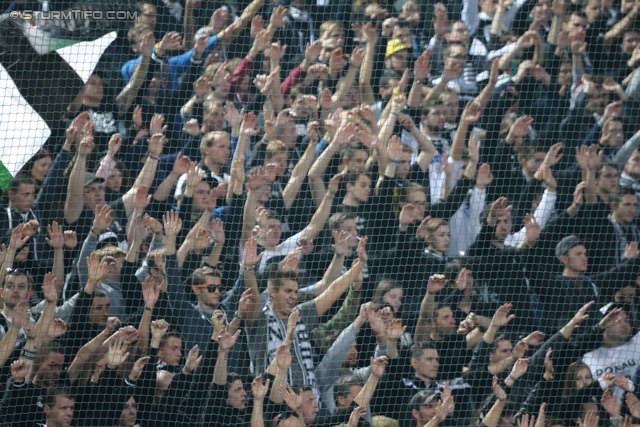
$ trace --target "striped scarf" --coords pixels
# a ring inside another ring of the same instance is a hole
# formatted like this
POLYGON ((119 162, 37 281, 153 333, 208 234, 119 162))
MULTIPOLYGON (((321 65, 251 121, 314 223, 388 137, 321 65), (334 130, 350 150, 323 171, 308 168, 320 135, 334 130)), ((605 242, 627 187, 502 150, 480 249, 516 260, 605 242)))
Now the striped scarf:
MULTIPOLYGON (((313 359, 313 351, 308 330, 300 317, 296 327, 295 339, 292 344, 292 352, 295 356, 291 363, 298 363, 303 376, 303 385, 312 387, 314 391, 315 396, 320 396, 315 375, 315 367, 313 359)), ((277 349, 282 345, 286 337, 286 323, 279 318, 272 309, 268 303, 263 308, 263 312, 266 316, 268 327, 268 342, 266 356, 265 367, 268 366, 275 357, 277 349)), ((294 381, 292 370, 289 368, 288 380, 290 384, 301 385, 294 381)))

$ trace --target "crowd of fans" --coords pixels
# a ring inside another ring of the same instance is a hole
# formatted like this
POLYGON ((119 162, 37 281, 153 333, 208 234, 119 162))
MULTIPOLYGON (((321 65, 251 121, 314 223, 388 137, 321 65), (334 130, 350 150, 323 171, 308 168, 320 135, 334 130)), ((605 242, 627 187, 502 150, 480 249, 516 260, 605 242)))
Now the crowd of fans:
MULTIPOLYGON (((441 3, 413 0, 384 3, 292 0, 284 6, 263 1, 141 1, 136 5, 137 17, 109 48, 43 148, 18 173, 3 196, 0 212, 0 278, 3 307, 0 313, 0 423, 7 427, 129 426, 336 427, 630 427, 640 425, 640 319, 636 291, 640 284, 640 132, 639 0, 452 0, 441 3)), ((56 1, 12 3, 12 8, 58 8, 56 1)))

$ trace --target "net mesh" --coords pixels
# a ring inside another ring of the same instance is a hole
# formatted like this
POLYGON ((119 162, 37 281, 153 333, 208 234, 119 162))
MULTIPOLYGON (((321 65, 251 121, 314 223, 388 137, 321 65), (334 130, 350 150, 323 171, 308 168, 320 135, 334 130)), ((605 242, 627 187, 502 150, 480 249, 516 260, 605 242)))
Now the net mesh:
POLYGON ((399 0, 395 2, 328 0, 163 0, 119 1, 0 0, 0 285, 0 425, 7 427, 129 426, 336 427, 628 427, 639 425, 640 325, 636 293, 640 280, 638 193, 640 189, 640 51, 637 0, 399 0))

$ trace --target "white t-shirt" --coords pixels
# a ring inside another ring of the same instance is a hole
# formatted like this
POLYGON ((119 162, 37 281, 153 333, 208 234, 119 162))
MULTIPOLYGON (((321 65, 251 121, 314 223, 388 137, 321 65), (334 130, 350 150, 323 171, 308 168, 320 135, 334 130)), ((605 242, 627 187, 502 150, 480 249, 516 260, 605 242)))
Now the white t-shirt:
MULTIPOLYGON (((640 333, 638 333, 623 345, 615 348, 607 348, 601 347, 584 355, 583 360, 590 370, 594 379, 598 379, 605 373, 619 374, 630 380, 632 379, 640 363, 640 333)), ((613 387, 616 393, 621 398, 625 391, 618 387, 613 387)))

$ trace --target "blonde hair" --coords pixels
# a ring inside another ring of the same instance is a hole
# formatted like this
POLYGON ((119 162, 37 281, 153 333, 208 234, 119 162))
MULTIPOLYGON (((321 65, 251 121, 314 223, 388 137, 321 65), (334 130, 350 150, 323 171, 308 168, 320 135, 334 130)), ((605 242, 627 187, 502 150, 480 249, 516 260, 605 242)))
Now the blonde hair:
POLYGON ((103 248, 94 251, 101 260, 105 257, 108 256, 115 258, 122 258, 126 257, 126 252, 121 249, 118 247, 111 246, 108 246, 103 248))
POLYGON ((278 140, 273 140, 268 143, 266 149, 265 158, 267 161, 270 160, 278 154, 283 153, 288 153, 288 150, 286 146, 282 141, 278 140))
POLYGON ((201 149, 206 148, 212 147, 218 137, 223 137, 230 138, 229 134, 227 132, 223 131, 211 131, 204 135, 204 136, 201 141, 200 146, 201 149))

